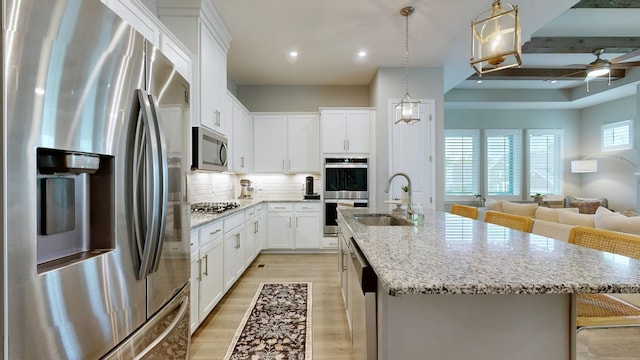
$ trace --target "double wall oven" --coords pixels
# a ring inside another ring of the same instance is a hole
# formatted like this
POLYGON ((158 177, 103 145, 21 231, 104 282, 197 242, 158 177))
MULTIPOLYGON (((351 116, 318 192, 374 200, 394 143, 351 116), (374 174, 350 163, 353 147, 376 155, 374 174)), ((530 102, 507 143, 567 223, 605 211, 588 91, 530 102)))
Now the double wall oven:
POLYGON ((325 158, 324 165, 324 236, 337 236, 337 206, 339 202, 344 201, 352 202, 354 207, 368 207, 368 179, 369 173, 368 158, 325 158))

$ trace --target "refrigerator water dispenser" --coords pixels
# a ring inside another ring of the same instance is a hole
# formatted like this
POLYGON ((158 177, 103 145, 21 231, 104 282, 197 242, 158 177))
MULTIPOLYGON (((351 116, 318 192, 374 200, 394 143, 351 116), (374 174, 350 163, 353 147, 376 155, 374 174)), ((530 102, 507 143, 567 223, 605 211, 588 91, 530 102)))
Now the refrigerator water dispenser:
POLYGON ((114 157, 110 156, 43 148, 37 148, 38 203, 37 270, 41 274, 115 249, 115 223, 114 216, 115 208, 114 157))

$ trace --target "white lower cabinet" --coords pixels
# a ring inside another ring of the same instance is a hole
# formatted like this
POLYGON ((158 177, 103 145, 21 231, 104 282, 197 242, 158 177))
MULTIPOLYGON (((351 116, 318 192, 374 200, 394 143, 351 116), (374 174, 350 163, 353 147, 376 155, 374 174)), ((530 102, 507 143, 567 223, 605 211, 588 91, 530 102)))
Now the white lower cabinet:
POLYGON ((192 246, 191 263, 191 332, 193 332, 221 299, 224 293, 222 272, 223 252, 222 222, 218 221, 202 227, 199 231, 195 231, 191 233, 191 243, 197 246, 192 246))
POLYGON ((199 232, 195 230, 191 232, 191 268, 190 291, 191 296, 190 307, 190 327, 191 335, 196 330, 200 323, 199 318, 199 291, 200 279, 199 266, 200 262, 199 253, 199 232))
POLYGON ((224 219, 224 291, 229 290, 245 269, 244 256, 244 248, 246 244, 245 235, 245 212, 235 214, 224 219))
POLYGON ((316 249, 320 247, 321 231, 321 203, 270 203, 268 213, 267 247, 270 249, 316 249))
POLYGON ((263 248, 266 248, 267 234, 267 213, 265 210, 265 204, 260 204, 256 206, 255 215, 256 232, 254 242, 254 252, 255 256, 259 255, 263 248))
POLYGON ((256 238, 257 230, 257 224, 255 218, 255 206, 247 209, 245 213, 246 222, 245 223, 245 235, 244 258, 244 264, 245 268, 249 266, 255 257, 256 238))

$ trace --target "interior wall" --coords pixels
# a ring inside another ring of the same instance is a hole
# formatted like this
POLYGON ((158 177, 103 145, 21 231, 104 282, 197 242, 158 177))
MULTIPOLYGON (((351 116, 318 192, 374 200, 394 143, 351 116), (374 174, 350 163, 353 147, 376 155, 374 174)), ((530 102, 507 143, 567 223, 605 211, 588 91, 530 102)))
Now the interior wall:
MULTIPOLYGON (((372 106, 376 108, 377 117, 376 126, 376 164, 375 175, 377 180, 374 191, 377 204, 383 204, 387 197, 384 191, 389 175, 389 144, 388 140, 389 132, 389 122, 393 120, 388 118, 388 103, 390 99, 401 99, 406 92, 405 73, 405 68, 395 68, 381 67, 378 71, 370 86, 372 90, 371 94, 372 106)), ((435 194, 431 194, 435 200, 435 209, 443 210, 443 197, 437 194, 443 194, 443 182, 444 176, 442 172, 443 164, 443 137, 444 101, 443 68, 410 68, 409 91, 412 98, 423 99, 433 99, 435 103, 435 128, 436 133, 434 137, 436 142, 433 156, 435 163, 435 173, 432 180, 435 184, 435 194)))
MULTIPOLYGON (((569 195, 581 195, 580 184, 582 174, 572 174, 570 168, 570 160, 580 158, 580 110, 546 110, 524 109, 445 109, 445 129, 563 129, 564 135, 564 194, 569 195)), ((530 200, 528 194, 523 194, 521 200, 530 200)), ((485 175, 481 167, 481 176, 485 175)))
POLYGON ((314 85, 310 86, 292 85, 237 85, 237 98, 250 112, 318 112, 320 107, 365 107, 370 106, 369 95, 369 87, 365 85, 314 85))
POLYGON ((624 120, 634 119, 636 125, 634 131, 636 135, 634 149, 605 153, 611 155, 623 157, 637 165, 640 158, 638 154, 638 110, 640 99, 637 93, 632 96, 590 107, 581 110, 581 138, 580 157, 593 156, 598 162, 598 173, 592 173, 580 174, 582 190, 581 195, 585 197, 606 197, 609 203, 609 207, 616 211, 623 211, 627 209, 638 209, 638 182, 640 177, 632 175, 637 169, 620 159, 597 155, 603 154, 601 150, 601 125, 624 120))

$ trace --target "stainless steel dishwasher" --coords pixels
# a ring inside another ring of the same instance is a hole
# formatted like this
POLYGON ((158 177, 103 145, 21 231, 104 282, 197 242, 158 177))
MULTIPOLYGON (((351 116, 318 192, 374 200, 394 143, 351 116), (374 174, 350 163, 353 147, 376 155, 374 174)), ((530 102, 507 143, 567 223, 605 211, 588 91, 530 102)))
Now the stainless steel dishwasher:
POLYGON ((352 319, 352 338, 354 359, 373 360, 377 359, 377 330, 376 299, 377 277, 375 273, 360 250, 353 238, 349 238, 348 246, 351 259, 349 272, 349 282, 353 285, 349 287, 351 291, 349 298, 352 319))

